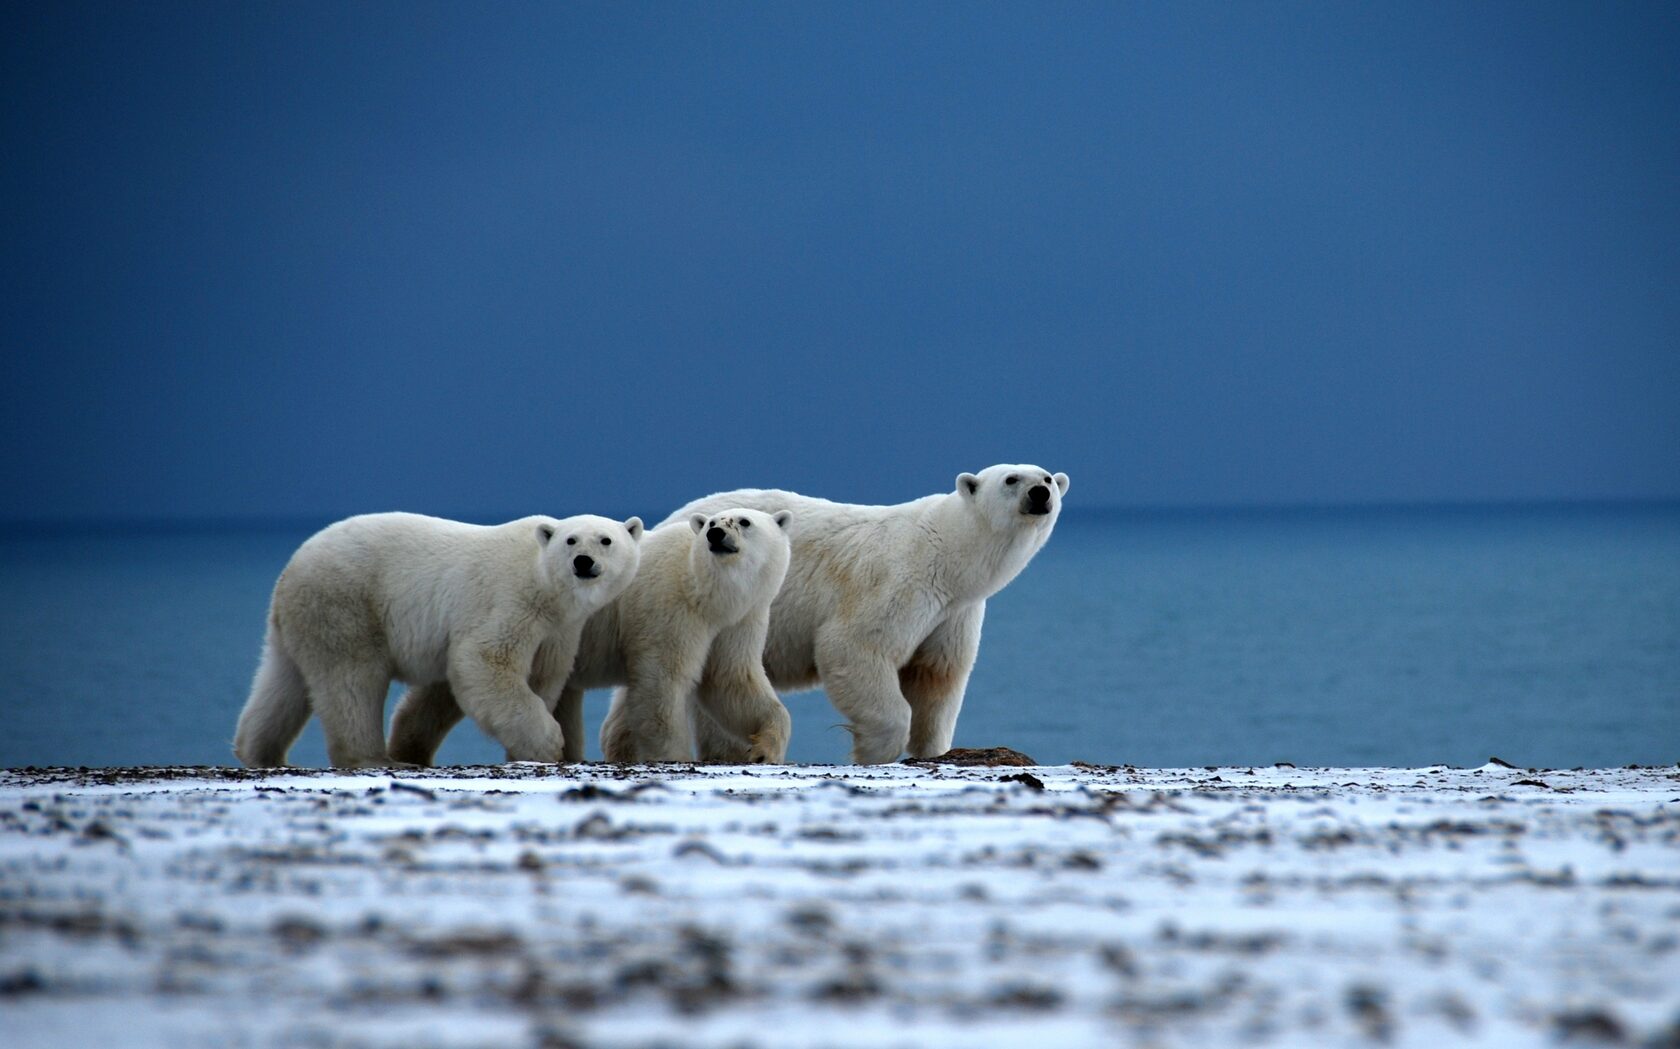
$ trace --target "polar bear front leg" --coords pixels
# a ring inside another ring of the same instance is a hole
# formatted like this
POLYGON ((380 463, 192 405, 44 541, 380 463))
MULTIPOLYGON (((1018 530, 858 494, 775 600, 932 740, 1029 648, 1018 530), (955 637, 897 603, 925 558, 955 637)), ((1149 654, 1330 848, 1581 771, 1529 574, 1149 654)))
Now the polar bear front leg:
POLYGON ((437 749, 447 734, 464 716, 450 688, 448 680, 423 685, 410 687, 400 699, 392 718, 387 746, 392 761, 428 767, 434 763, 437 749))
POLYGON ((961 709, 968 680, 978 653, 985 607, 981 602, 963 608, 939 625, 917 649, 910 661, 898 671, 900 686, 911 707, 909 753, 912 758, 928 758, 944 754, 951 749, 956 721, 961 709))
POLYGON ((749 764, 749 745, 746 740, 725 729, 707 710, 697 692, 690 697, 689 711, 696 744, 696 752, 700 761, 708 763, 727 764, 749 764))
POLYGON ((857 764, 876 764, 897 761, 905 749, 910 735, 911 709, 900 690, 897 669, 893 661, 877 651, 857 644, 838 632, 819 636, 815 652, 817 666, 824 690, 835 707, 850 719, 849 730, 853 736, 852 761, 857 764))
POLYGON ((686 700, 693 686, 693 676, 671 673, 649 660, 643 665, 630 667, 630 684, 615 692, 612 706, 602 731, 603 756, 609 761, 636 763, 689 761, 693 759, 693 747, 689 734, 686 700))
POLYGON ((509 761, 559 762, 563 759, 564 742, 561 728, 550 712, 548 704, 528 685, 531 652, 505 644, 466 642, 450 652, 449 675, 451 689, 461 708, 480 728, 505 747, 509 761))
POLYGON ((720 632, 713 642, 697 693, 696 723, 701 732, 700 755, 703 760, 736 760, 748 763, 784 763, 791 734, 791 718, 764 671, 762 658, 768 627, 768 608, 720 632), (745 740, 744 751, 736 740, 745 740))

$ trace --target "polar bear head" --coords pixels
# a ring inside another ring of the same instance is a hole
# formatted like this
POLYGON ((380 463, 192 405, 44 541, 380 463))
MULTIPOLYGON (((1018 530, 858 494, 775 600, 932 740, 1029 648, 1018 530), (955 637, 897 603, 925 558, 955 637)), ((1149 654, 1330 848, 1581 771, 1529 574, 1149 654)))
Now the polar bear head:
POLYGON ((644 529, 640 518, 633 517, 621 523, 606 517, 591 515, 581 515, 558 520, 544 519, 537 522, 536 535, 541 551, 541 561, 546 578, 555 589, 570 593, 577 604, 588 611, 599 609, 614 600, 635 578, 640 563, 640 542, 644 529))
POLYGON ((689 524, 696 537, 694 557, 710 559, 714 568, 744 576, 774 575, 778 589, 790 556, 790 545, 785 529, 792 515, 790 511, 782 510, 773 514, 746 508, 731 508, 710 515, 698 513, 690 514, 689 524))
POLYGON ((1066 473, 1052 474, 1036 466, 1025 464, 999 464, 984 469, 979 474, 963 473, 957 477, 955 493, 995 529, 1003 530, 1032 527, 1048 530, 1059 516, 1063 497, 1069 489, 1070 479, 1066 473))

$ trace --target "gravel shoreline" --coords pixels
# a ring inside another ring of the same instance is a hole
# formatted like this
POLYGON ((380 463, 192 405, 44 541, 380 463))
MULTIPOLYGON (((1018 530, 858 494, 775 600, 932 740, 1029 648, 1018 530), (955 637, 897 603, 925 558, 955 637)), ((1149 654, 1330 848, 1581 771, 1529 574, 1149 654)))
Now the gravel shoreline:
POLYGON ((0 770, 0 1024, 6 1045, 499 1046, 829 1046, 1604 1045, 1680 1046, 1680 770, 1527 770, 1493 763, 1478 769, 1385 769, 844 766, 512 766, 357 773, 188 768, 0 770))

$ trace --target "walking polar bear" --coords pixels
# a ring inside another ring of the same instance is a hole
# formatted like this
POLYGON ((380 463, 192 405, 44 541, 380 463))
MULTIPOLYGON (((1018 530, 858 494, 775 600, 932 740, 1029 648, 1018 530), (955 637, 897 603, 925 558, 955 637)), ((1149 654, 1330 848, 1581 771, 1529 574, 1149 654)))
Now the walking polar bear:
MULTIPOLYGON (((641 545, 641 566, 633 583, 614 601, 588 619, 555 712, 565 740, 565 760, 583 760, 582 702, 585 689, 620 685, 601 735, 604 757, 619 762, 684 761, 694 758, 688 706, 720 632, 729 631, 734 643, 745 646, 742 654, 720 662, 737 676, 713 683, 708 710, 715 731, 741 742, 743 761, 782 762, 790 738, 791 720, 758 661, 768 625, 770 603, 780 589, 789 565, 788 512, 772 514, 749 509, 729 509, 710 515, 697 514, 648 532, 641 545)), ((445 681, 405 695, 392 720, 390 748, 394 759, 428 765, 444 735, 462 716, 445 681)))
POLYGON ((330 526, 306 541, 291 558, 274 589, 262 661, 236 731, 234 752, 246 766, 281 766, 312 711, 322 720, 330 762, 339 768, 389 765, 383 729, 383 703, 393 677, 421 690, 443 682, 476 723, 506 748, 510 760, 559 762, 565 746, 560 728, 549 713, 571 667, 585 621, 624 591, 637 574, 642 523, 587 515, 558 519, 536 515, 498 526, 477 526, 414 514, 388 513, 353 517, 330 526))
POLYGON ((737 757, 747 763, 784 761, 791 733, 791 718, 753 653, 762 653, 773 601, 789 569, 788 510, 773 514, 731 507, 710 516, 698 513, 649 534, 650 540, 668 530, 674 533, 656 565, 645 562, 643 579, 615 603, 589 620, 573 675, 563 690, 557 714, 568 733, 581 724, 583 692, 589 688, 619 684, 600 734, 604 759, 623 762, 692 760, 695 751, 690 730, 690 698, 696 694, 708 664, 739 672, 735 678, 709 681, 704 715, 710 725, 744 749, 737 757), (711 660, 718 637, 726 633, 743 651, 730 658, 711 660))
MULTIPOLYGON (((978 652, 986 599, 1011 581, 1049 539, 1071 481, 1032 465, 995 465, 977 474, 959 474, 953 491, 887 507, 844 504, 778 490, 739 490, 709 496, 679 509, 668 521, 739 505, 769 512, 791 510, 792 566, 772 608, 761 663, 775 687, 785 691, 822 686, 835 706, 849 718, 854 763, 894 762, 907 749, 913 757, 932 757, 949 750, 969 675, 978 652)), ((705 714, 724 701, 718 691, 747 676, 752 640, 726 631, 718 637, 699 689, 696 722, 700 755, 704 760, 742 760, 740 744, 705 714)))

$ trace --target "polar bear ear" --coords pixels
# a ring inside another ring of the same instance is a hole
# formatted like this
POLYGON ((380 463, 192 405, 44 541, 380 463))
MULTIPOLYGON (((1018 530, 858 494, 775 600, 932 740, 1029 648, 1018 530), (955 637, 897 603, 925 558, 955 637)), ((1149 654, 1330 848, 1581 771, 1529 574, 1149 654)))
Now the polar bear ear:
POLYGON ((546 546, 553 537, 555 530, 551 524, 545 522, 538 525, 536 531, 539 545, 546 546))
POLYGON ((705 526, 706 520, 705 514, 695 513, 690 515, 689 520, 689 524, 691 528, 695 533, 700 533, 705 526))
POLYGON ((624 522, 624 526, 629 534, 632 540, 639 541, 643 534, 644 528, 642 520, 638 517, 632 517, 624 522))
POLYGON ((958 475, 956 482, 956 491, 965 498, 974 496, 977 492, 980 482, 980 478, 974 474, 965 472, 958 475))
POLYGON ((776 513, 773 517, 773 519, 777 526, 784 529, 793 516, 789 510, 783 510, 776 513))
POLYGON ((1070 481, 1068 474, 1059 472, 1054 475, 1053 479, 1062 494, 1066 494, 1069 489, 1070 481))

